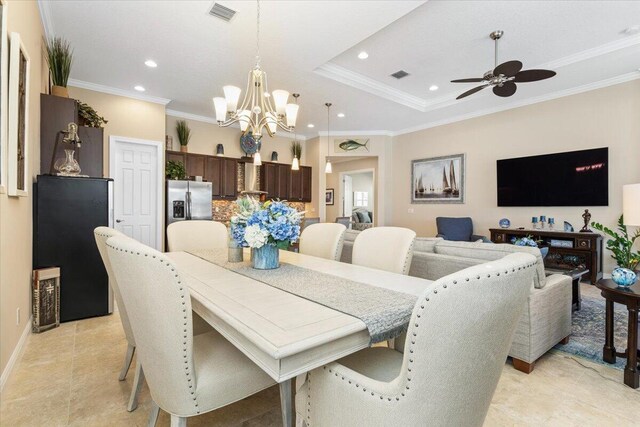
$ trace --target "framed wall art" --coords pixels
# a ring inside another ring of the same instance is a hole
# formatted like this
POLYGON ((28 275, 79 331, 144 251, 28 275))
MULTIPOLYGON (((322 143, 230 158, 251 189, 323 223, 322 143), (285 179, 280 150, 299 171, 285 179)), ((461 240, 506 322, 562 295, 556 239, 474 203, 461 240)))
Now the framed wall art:
POLYGON ((334 189, 332 188, 328 188, 327 190, 326 188, 325 199, 325 204, 331 206, 335 205, 334 204, 334 189))
POLYGON ((19 33, 11 32, 9 39, 9 48, 8 123, 8 148, 7 152, 8 194, 12 196, 27 196, 29 182, 28 175, 28 128, 29 124, 28 112, 30 62, 29 56, 24 45, 21 40, 19 33))
POLYGON ((411 177, 412 181, 411 186, 411 204, 424 203, 464 203, 465 193, 465 154, 456 154, 445 156, 422 159, 412 161, 411 168, 411 177))
POLYGON ((7 131, 8 115, 7 105, 8 99, 7 95, 8 83, 8 56, 7 23, 7 5, 5 0, 0 0, 0 193, 5 193, 7 185, 7 173, 6 169, 7 147, 8 129, 7 131))

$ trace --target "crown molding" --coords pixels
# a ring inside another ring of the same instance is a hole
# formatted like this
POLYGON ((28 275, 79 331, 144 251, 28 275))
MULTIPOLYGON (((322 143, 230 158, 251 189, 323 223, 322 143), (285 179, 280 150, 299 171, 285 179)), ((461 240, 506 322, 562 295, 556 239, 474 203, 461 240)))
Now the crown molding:
POLYGON ((606 79, 564 90, 559 91, 506 104, 496 107, 489 108, 428 123, 421 125, 400 130, 392 133, 393 137, 431 128, 466 120, 483 116, 503 111, 543 102, 568 96, 590 91, 634 80, 640 79, 640 72, 636 71, 617 76, 612 78, 606 79))
MULTIPOLYGON (((179 118, 201 122, 217 125, 217 121, 211 117, 199 115, 194 114, 171 109, 166 109, 166 115, 179 118)), ((277 133, 275 137, 282 137, 286 138, 300 140, 305 142, 307 138, 303 135, 295 135, 288 133, 277 133)), ((231 128, 240 129, 238 123, 233 123, 235 124, 230 125, 231 128)))
POLYGON ((349 70, 329 62, 315 69, 314 72, 320 75, 367 92, 390 100, 420 111, 425 111, 428 102, 421 98, 399 90, 358 73, 349 70))
POLYGON ((69 79, 68 86, 71 86, 103 93, 135 99, 158 104, 164 105, 166 106, 172 99, 157 97, 146 95, 136 92, 116 88, 104 85, 97 84, 74 79, 69 79))
POLYGON ((37 2, 43 27, 44 28, 45 38, 49 39, 55 36, 55 31, 52 19, 51 18, 50 8, 49 1, 39 0, 37 2))
POLYGON ((640 44, 640 35, 631 36, 589 49, 548 62, 535 68, 539 68, 550 69, 559 68, 579 62, 601 56, 623 49, 635 46, 640 44))
MULTIPOLYGON (((393 132, 386 130, 379 130, 365 131, 362 130, 358 131, 331 131, 331 136, 389 136, 389 137, 393 136, 393 132)), ((318 136, 324 137, 328 136, 328 131, 319 131, 318 136)))

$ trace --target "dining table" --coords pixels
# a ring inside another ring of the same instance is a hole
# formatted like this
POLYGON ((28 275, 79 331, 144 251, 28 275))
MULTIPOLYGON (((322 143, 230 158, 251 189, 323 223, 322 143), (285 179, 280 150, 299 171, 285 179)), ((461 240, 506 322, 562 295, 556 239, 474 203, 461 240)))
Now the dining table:
MULTIPOLYGON (((353 316, 247 276, 188 252, 170 252, 166 255, 174 262, 182 278, 189 288, 193 310, 279 384, 283 425, 289 427, 294 424, 293 379, 312 370, 368 347, 372 344, 369 330, 363 321, 353 316)), ((288 251, 280 250, 280 263, 289 264, 299 267, 311 274, 327 274, 368 286, 378 287, 418 297, 434 282, 423 279, 288 251)), ((245 248, 244 259, 249 260, 250 252, 245 248)))

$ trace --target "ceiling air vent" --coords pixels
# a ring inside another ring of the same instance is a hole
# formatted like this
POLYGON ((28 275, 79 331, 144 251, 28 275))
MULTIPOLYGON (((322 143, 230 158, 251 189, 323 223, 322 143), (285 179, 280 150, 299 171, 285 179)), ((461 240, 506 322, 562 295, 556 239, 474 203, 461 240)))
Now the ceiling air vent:
POLYGON ((209 12, 210 15, 217 17, 224 20, 228 22, 233 18, 236 13, 237 12, 233 10, 216 2, 212 7, 209 12))
POLYGON ((391 75, 391 76, 397 79, 401 79, 409 75, 410 74, 403 70, 400 70, 392 74, 391 75))

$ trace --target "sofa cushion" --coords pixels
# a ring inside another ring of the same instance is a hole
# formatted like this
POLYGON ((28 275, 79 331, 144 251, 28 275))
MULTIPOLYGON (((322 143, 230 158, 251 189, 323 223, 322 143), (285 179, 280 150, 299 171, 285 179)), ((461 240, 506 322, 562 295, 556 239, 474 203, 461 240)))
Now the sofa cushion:
POLYGON ((443 240, 442 238, 424 237, 416 237, 414 244, 414 252, 422 252, 433 253, 436 243, 443 240))
POLYGON ((536 266, 536 273, 534 276, 534 286, 537 288, 543 288, 546 283, 546 276, 544 270, 544 264, 539 248, 517 246, 509 244, 497 244, 489 243, 469 242, 449 241, 445 240, 435 243, 434 252, 440 254, 491 261, 499 259, 512 253, 522 252, 531 254, 535 256, 537 261, 536 266))

